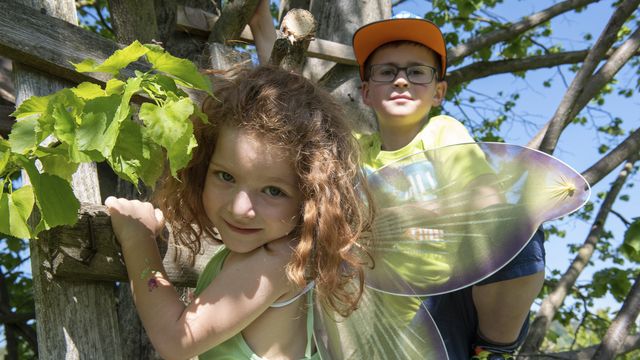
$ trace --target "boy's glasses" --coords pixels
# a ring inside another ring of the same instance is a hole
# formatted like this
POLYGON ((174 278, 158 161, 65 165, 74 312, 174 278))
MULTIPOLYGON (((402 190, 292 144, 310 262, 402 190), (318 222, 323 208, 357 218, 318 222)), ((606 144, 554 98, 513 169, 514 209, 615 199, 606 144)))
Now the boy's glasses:
POLYGON ((425 65, 418 65, 406 67, 399 67, 392 64, 378 64, 371 66, 370 80, 377 82, 383 82, 387 83, 392 82, 397 78, 398 73, 402 70, 404 70, 408 80, 412 83, 419 84, 428 84, 432 82, 435 76, 437 70, 433 67, 425 65))

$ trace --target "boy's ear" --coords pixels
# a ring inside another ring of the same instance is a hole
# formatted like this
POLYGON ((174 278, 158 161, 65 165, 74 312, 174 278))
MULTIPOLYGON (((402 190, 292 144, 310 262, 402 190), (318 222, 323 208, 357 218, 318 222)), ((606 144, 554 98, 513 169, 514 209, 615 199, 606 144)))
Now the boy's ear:
POLYGON ((435 86, 435 91, 433 97, 433 106, 440 106, 444 100, 446 92, 448 86, 447 82, 443 80, 444 81, 438 81, 435 86))
POLYGON ((367 81, 363 81, 361 87, 361 96, 364 104, 368 106, 370 105, 369 102, 368 98, 369 90, 368 82, 367 81))

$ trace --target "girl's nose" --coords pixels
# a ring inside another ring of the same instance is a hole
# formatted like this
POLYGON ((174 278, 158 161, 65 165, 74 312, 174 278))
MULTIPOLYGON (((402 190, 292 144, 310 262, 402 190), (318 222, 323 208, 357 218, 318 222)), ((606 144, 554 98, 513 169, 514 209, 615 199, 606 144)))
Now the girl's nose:
POLYGON ((245 191, 238 191, 233 199, 231 206, 231 210, 233 214, 239 217, 251 218, 255 217, 255 212, 251 198, 249 194, 245 191))

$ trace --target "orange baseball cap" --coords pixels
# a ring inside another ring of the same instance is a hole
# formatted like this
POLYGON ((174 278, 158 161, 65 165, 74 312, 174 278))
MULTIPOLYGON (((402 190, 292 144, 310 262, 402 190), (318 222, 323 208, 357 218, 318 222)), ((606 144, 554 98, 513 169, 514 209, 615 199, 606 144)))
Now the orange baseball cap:
POLYGON ((405 17, 399 18, 395 17, 391 19, 383 20, 370 23, 361 27, 354 33, 353 40, 353 48, 356 60, 360 68, 360 77, 364 81, 364 64, 368 57, 379 47, 387 43, 398 41, 409 41, 421 44, 433 50, 436 54, 440 55, 442 66, 440 79, 444 79, 446 72, 446 51, 444 38, 439 28, 433 23, 424 19, 415 17, 407 17, 403 14, 405 17))

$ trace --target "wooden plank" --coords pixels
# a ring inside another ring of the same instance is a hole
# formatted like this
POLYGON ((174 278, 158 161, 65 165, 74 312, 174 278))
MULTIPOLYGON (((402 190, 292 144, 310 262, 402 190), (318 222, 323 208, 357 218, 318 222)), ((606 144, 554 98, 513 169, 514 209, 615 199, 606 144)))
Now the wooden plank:
MULTIPOLYGON (((207 36, 210 32, 218 18, 215 14, 210 13, 203 10, 189 7, 179 6, 177 13, 177 20, 176 25, 179 30, 202 36, 207 36)), ((307 56, 349 65, 357 65, 351 46, 339 43, 321 39, 315 39, 310 44, 307 50, 307 56)), ((247 25, 242 32, 238 41, 242 41, 248 43, 253 43, 253 37, 250 29, 247 25)))
MULTIPOLYGON (((2 0, 0 6, 0 54, 11 59, 54 76, 76 83, 87 81, 102 83, 110 77, 106 74, 96 73, 77 73, 70 63, 77 63, 90 57, 101 63, 116 50, 123 46, 62 20, 46 15, 42 12, 20 3, 15 0, 2 0)), ((143 70, 148 70, 148 66, 141 63, 134 63, 122 72, 125 77, 132 76, 134 69, 143 70)))
MULTIPOLYGON (((42 237, 49 239, 56 239, 56 246, 51 248, 49 256, 54 275, 58 277, 72 278, 76 280, 121 281, 128 281, 127 273, 116 238, 112 230, 110 218, 104 206, 83 203, 79 216, 78 222, 72 226, 63 226, 55 228, 43 233, 42 237)), ((164 257, 164 266, 168 276, 174 285, 181 286, 195 287, 198 276, 206 264, 218 247, 217 245, 208 243, 204 244, 202 253, 195 257, 195 264, 191 265, 185 251, 180 252, 180 248, 175 245, 172 237, 167 230, 166 240, 157 240, 164 257)))

